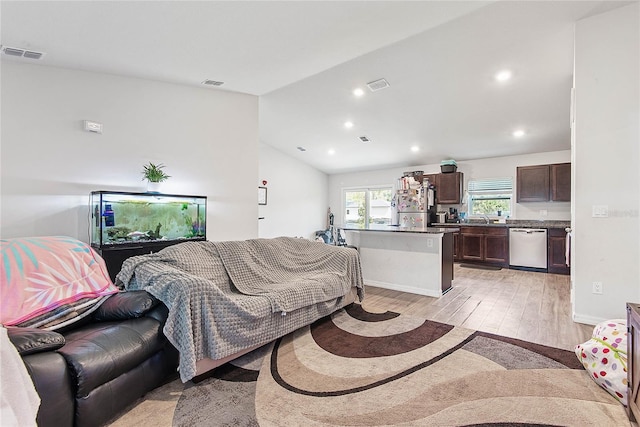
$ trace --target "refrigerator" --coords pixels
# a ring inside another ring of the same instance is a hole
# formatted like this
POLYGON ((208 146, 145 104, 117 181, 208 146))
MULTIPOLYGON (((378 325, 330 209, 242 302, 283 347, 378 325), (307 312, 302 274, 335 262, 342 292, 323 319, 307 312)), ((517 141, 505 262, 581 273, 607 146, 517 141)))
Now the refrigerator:
POLYGON ((395 196, 395 202, 397 218, 397 225, 405 227, 416 227, 420 228, 429 226, 434 221, 435 211, 435 196, 434 189, 430 186, 428 181, 404 176, 399 180, 395 196))

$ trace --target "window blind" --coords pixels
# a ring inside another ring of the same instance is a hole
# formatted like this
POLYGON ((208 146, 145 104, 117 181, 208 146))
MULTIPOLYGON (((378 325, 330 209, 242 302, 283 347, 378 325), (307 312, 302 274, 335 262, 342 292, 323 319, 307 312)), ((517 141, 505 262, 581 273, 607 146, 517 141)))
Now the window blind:
POLYGON ((495 193, 507 193, 512 192, 513 188, 512 179, 511 177, 507 178, 494 178, 473 180, 469 181, 468 186, 468 190, 470 194, 495 193))

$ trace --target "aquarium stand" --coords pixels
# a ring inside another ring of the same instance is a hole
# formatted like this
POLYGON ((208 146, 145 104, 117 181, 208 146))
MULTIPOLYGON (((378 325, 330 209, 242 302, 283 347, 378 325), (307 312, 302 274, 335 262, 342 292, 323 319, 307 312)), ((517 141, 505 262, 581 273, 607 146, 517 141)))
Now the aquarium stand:
MULTIPOLYGON (((125 260, 133 256, 149 254, 157 252, 167 247, 187 241, 171 240, 172 241, 153 241, 127 244, 113 245, 100 248, 95 248, 105 261, 111 280, 115 282, 115 277, 120 270, 125 260)), ((205 238, 196 238, 187 240, 189 241, 207 240, 205 238)))

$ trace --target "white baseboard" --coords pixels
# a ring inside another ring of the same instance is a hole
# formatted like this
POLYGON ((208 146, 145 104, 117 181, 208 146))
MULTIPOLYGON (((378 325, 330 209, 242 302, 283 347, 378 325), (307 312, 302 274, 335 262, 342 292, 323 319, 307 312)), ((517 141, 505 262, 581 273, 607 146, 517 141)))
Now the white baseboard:
POLYGON ((365 286, 372 286, 387 289, 427 296, 438 298, 442 296, 442 291, 438 292, 421 288, 413 287, 404 285, 400 285, 389 283, 376 281, 365 279, 365 286))
POLYGON ((611 320, 613 319, 608 319, 590 316, 578 314, 574 313, 572 317, 574 322, 586 324, 591 325, 596 325, 600 323, 604 321, 611 320))

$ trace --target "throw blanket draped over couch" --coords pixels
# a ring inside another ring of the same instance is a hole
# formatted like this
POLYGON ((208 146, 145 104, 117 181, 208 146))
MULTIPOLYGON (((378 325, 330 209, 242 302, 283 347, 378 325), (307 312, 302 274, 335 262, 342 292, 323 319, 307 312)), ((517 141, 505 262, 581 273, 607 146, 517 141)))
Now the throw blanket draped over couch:
POLYGON ((202 359, 222 359, 246 349, 267 343, 331 313, 350 302, 347 298, 354 287, 360 300, 365 296, 359 257, 356 250, 328 245, 303 239, 282 237, 273 239, 257 239, 242 241, 212 242, 187 242, 169 247, 157 253, 133 257, 126 260, 116 279, 117 283, 131 290, 144 289, 162 301, 169 309, 169 317, 164 328, 165 335, 180 352, 180 375, 184 383, 197 374, 196 362, 202 359))

